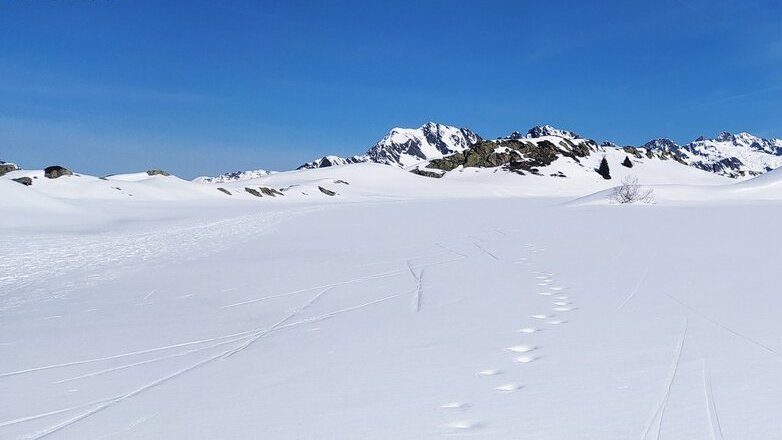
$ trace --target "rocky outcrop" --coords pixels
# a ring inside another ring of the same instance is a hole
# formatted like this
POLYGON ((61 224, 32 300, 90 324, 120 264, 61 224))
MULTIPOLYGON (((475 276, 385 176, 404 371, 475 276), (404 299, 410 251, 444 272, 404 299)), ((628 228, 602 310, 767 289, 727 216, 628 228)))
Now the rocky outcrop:
POLYGON ((284 196, 284 194, 272 188, 264 187, 259 187, 259 189, 264 195, 272 197, 276 197, 277 195, 282 196, 284 196))
POLYGON ((1 176, 8 173, 9 172, 15 171, 19 169, 17 165, 16 164, 0 161, 0 176, 1 176))
POLYGON ((547 166, 561 157, 569 157, 578 162, 580 158, 586 157, 599 148, 594 141, 583 139, 570 139, 560 137, 556 144, 549 139, 527 138, 512 139, 506 138, 490 141, 480 141, 467 150, 443 158, 430 161, 425 167, 420 167, 413 172, 417 174, 432 177, 441 177, 442 173, 433 170, 447 172, 460 167, 503 167, 521 174, 529 173, 534 174, 539 174, 539 168, 547 166))
POLYGON ((229 196, 233 195, 232 194, 230 191, 224 188, 220 187, 218 187, 217 190, 229 196))
POLYGON ((29 177, 18 177, 20 178, 16 178, 10 179, 18 183, 22 184, 26 186, 30 186, 33 184, 33 180, 29 177))
POLYGON ((160 169, 152 169, 146 171, 146 174, 150 176, 154 176, 158 175, 163 176, 170 176, 170 173, 160 169))
POLYGON ((74 174, 71 171, 61 166, 51 166, 44 169, 44 177, 51 179, 55 179, 64 176, 69 176, 74 174))
POLYGON ((245 191, 252 195, 260 198, 262 195, 259 191, 253 188, 248 187, 244 187, 245 191))
POLYGON ((337 193, 333 191, 327 189, 320 186, 318 186, 319 191, 328 196, 335 196, 337 193))

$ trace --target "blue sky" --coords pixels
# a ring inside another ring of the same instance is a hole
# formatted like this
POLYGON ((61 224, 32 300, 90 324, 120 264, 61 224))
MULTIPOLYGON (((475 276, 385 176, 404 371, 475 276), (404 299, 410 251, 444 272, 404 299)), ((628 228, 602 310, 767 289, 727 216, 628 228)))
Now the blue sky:
POLYGON ((324 154, 354 154, 365 150, 394 126, 416 127, 429 120, 470 128, 487 138, 545 123, 573 130, 600 141, 607 139, 623 144, 639 144, 661 135, 681 142, 727 130, 782 137, 782 9, 777 1, 673 0, 647 1, 417 1, 413 2, 188 0, 0 0, 0 158, 33 169, 57 163, 85 173, 101 174, 161 167, 185 177, 249 168, 287 169, 324 154))

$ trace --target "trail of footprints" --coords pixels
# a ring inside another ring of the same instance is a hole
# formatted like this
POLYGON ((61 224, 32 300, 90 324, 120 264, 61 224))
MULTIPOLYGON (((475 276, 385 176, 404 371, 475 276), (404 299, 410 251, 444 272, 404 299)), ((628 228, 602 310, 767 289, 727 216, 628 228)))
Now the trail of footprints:
MULTIPOLYGON (((541 288, 536 294, 551 298, 551 313, 546 312, 529 315, 532 324, 542 324, 555 327, 567 323, 566 314, 577 309, 569 295, 563 293, 566 288, 554 285, 554 273, 536 271, 532 272, 536 277, 537 286, 541 288)), ((534 325, 529 325, 518 329, 516 332, 521 335, 523 342, 503 349, 511 356, 514 364, 528 364, 543 358, 540 354, 543 348, 534 344, 534 335, 544 329, 534 325)), ((502 381, 503 370, 492 368, 477 371, 476 376, 485 380, 495 393, 502 394, 513 393, 523 389, 524 385, 514 382, 508 382, 502 381)), ((481 429, 485 426, 483 422, 466 419, 461 419, 445 424, 445 435, 456 435, 481 429)), ((440 409, 449 411, 458 410, 463 410, 462 415, 467 415, 471 406, 468 402, 454 401, 441 404, 440 409)))

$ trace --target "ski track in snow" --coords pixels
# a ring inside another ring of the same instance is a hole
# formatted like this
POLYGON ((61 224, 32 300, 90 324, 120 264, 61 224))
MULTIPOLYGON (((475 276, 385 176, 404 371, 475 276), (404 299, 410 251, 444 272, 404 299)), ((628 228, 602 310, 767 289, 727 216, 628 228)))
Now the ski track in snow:
POLYGON ((222 306, 221 308, 226 309, 259 302, 295 295, 318 289, 329 288, 351 284, 359 283, 372 280, 398 276, 403 272, 399 270, 384 272, 358 278, 321 285, 304 288, 264 297, 243 301, 222 306))
POLYGON ((706 398, 706 408, 712 440, 723 440, 724 437, 722 431, 716 406, 714 401, 711 382, 711 372, 705 366, 702 370, 704 394, 706 398))
POLYGON ((746 335, 732 329, 714 319, 709 317, 701 312, 669 294, 666 294, 669 298, 684 308, 694 313, 701 318, 731 334, 738 337, 748 343, 755 346, 777 358, 777 361, 782 361, 782 353, 746 335))
POLYGON ((473 241, 473 245, 477 248, 482 252, 491 258, 496 261, 500 260, 496 255, 486 249, 477 243, 477 241, 473 241))
POLYGON ((413 299, 413 307, 417 313, 421 311, 423 296, 423 278, 425 270, 429 267, 445 264, 461 260, 467 257, 457 252, 452 252, 457 254, 457 258, 425 264, 421 265, 417 274, 412 262, 417 258, 408 259, 406 263, 408 269, 416 285, 414 298, 413 299))
POLYGON ((665 391, 662 398, 657 407, 652 417, 647 424, 642 435, 641 440, 647 439, 654 426, 656 425, 656 438, 659 439, 663 421, 664 414, 669 401, 672 388, 675 381, 682 355, 685 341, 688 329, 688 320, 685 316, 684 323, 684 327, 678 339, 670 369, 669 376, 665 385, 665 391))
MULTIPOLYGON (((26 438, 39 439, 48 436, 114 405, 154 388, 162 384, 219 359, 226 359, 248 348, 258 340, 280 330, 329 319, 342 314, 358 310, 396 298, 404 294, 397 294, 349 307, 330 312, 314 317, 291 322, 288 321, 312 305, 333 288, 331 287, 322 291, 270 326, 253 333, 248 337, 232 340, 204 348, 206 349, 239 341, 243 341, 240 345, 199 361, 175 372, 157 379, 127 393, 113 397, 99 400, 76 406, 69 407, 7 421, 0 422, 1 427, 91 407, 89 410, 56 424, 37 431, 26 438)), ((82 364, 95 361, 89 360, 36 368, 18 372, 6 373, 0 377, 65 366, 82 364)), ((100 360, 110 359, 155 351, 159 349, 153 349, 104 358, 100 360)), ((183 353, 176 354, 168 357, 183 356, 203 349, 198 349, 183 353)), ((155 359, 136 363, 140 365, 160 359, 155 359)), ((98 371, 90 375, 102 374, 109 371, 98 371)), ((134 365, 130 365, 112 370, 128 368, 134 365)))
POLYGON ((648 274, 649 270, 649 266, 646 266, 643 274, 638 282, 634 288, 631 292, 622 302, 618 307, 618 310, 621 310, 632 300, 643 284, 648 274))

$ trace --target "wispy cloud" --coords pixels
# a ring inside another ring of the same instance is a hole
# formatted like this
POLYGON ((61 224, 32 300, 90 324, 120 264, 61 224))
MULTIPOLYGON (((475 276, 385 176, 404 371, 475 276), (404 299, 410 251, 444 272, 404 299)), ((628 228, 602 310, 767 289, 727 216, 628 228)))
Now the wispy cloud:
POLYGON ((14 84, 10 82, 5 82, 0 85, 0 93, 31 95, 46 97, 69 99, 126 101, 145 101, 161 103, 184 104, 219 102, 224 99, 215 96, 202 94, 160 90, 152 90, 125 88, 101 85, 68 84, 50 85, 46 86, 25 84, 14 84))
POLYGON ((718 97, 716 98, 700 102, 694 104, 689 107, 690 109, 723 104, 733 102, 739 102, 747 98, 755 97, 759 95, 782 91, 782 85, 776 85, 774 86, 766 87, 718 97))

